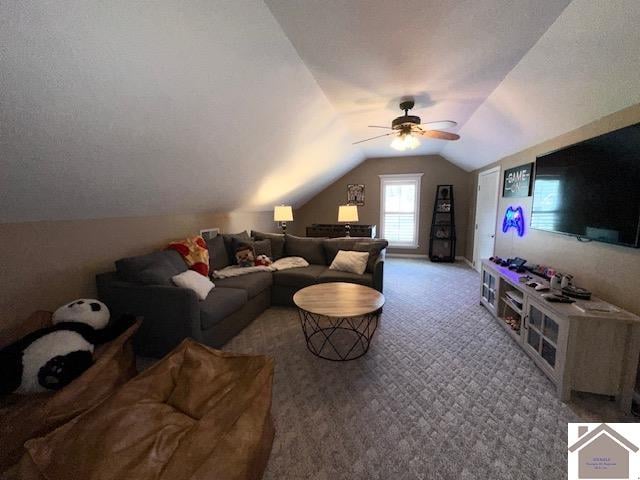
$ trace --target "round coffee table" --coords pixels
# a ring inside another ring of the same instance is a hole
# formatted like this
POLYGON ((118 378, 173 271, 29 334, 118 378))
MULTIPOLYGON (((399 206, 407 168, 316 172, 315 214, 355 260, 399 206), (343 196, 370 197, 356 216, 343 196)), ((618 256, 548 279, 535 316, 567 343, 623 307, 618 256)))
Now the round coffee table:
POLYGON ((370 342, 377 327, 378 321, 385 298, 379 291, 366 286, 341 282, 333 282, 313 285, 299 290, 292 299, 298 308, 302 328, 309 351, 320 358, 336 361, 345 361, 359 358, 367 352, 370 342))

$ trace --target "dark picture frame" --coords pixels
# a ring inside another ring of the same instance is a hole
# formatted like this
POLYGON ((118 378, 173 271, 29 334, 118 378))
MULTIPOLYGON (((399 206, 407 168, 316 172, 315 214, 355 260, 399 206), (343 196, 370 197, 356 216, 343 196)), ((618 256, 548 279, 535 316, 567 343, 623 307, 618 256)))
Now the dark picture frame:
POLYGON ((530 163, 504 170, 502 197, 526 197, 531 196, 533 167, 535 163, 530 163))
POLYGON ((351 205, 362 206, 365 204, 365 184, 347 184, 347 204, 351 205))

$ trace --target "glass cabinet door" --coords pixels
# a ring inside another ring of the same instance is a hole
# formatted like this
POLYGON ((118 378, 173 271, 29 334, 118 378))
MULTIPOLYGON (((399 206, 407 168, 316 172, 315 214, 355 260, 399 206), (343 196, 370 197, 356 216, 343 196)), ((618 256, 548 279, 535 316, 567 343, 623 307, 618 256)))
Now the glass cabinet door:
POLYGON ((487 271, 483 269, 482 276, 482 298, 486 300, 489 305, 495 308, 496 298, 496 290, 497 280, 495 276, 487 271))
POLYGON ((546 316, 544 318, 544 325, 543 332, 544 336, 553 342, 557 344, 558 334, 558 324, 552 319, 546 316))
POLYGON ((540 342, 541 336, 538 331, 533 328, 529 328, 528 330, 527 339, 527 343, 535 350, 539 352, 540 348, 540 342))
POLYGON ((489 274, 487 271, 483 270, 482 287, 482 298, 487 299, 488 299, 489 293, 489 274))
POLYGON ((530 304, 528 310, 526 342, 531 351, 532 349, 550 368, 555 369, 557 360, 557 344, 559 336, 559 326, 558 322, 544 313, 534 305, 530 304))

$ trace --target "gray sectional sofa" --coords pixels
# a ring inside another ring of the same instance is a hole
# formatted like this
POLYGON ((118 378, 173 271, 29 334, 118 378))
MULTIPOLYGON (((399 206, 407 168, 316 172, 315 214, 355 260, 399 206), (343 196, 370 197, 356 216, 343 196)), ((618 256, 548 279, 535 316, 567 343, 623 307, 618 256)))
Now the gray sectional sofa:
POLYGON ((275 260, 287 256, 301 256, 309 262, 310 266, 273 272, 257 272, 241 276, 214 280, 215 286, 204 301, 200 301, 192 290, 174 286, 170 278, 188 269, 177 251, 170 250, 155 252, 146 255, 121 259, 115 262, 116 271, 96 275, 98 297, 108 305, 113 315, 117 316, 124 312, 144 316, 144 321, 134 340, 135 349, 140 355, 161 357, 188 336, 209 346, 220 347, 238 333, 270 305, 293 305, 292 295, 300 289, 318 283, 339 281, 363 284, 382 291, 383 281, 384 253, 388 242, 379 239, 347 238, 324 239, 267 233, 253 231, 251 237, 246 233, 219 236, 207 241, 210 257, 210 270, 220 270, 233 262, 232 248, 233 240, 255 241, 256 250, 264 247, 275 260), (339 250, 366 251, 370 253, 366 271, 363 275, 331 270, 329 266, 339 250))

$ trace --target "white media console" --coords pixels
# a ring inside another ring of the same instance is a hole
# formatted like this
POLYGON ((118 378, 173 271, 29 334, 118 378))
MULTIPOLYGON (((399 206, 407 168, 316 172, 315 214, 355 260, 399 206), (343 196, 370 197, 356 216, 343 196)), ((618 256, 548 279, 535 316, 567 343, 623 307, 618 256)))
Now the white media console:
POLYGON ((570 401, 572 391, 578 391, 615 396, 622 411, 630 412, 640 351, 640 317, 622 310, 611 312, 584 311, 576 305, 607 304, 594 296, 590 302, 578 300, 577 304, 555 303, 545 300, 540 292, 520 282, 521 274, 483 259, 481 274, 481 304, 485 306, 518 344, 556 386, 559 398, 563 401, 570 401))

